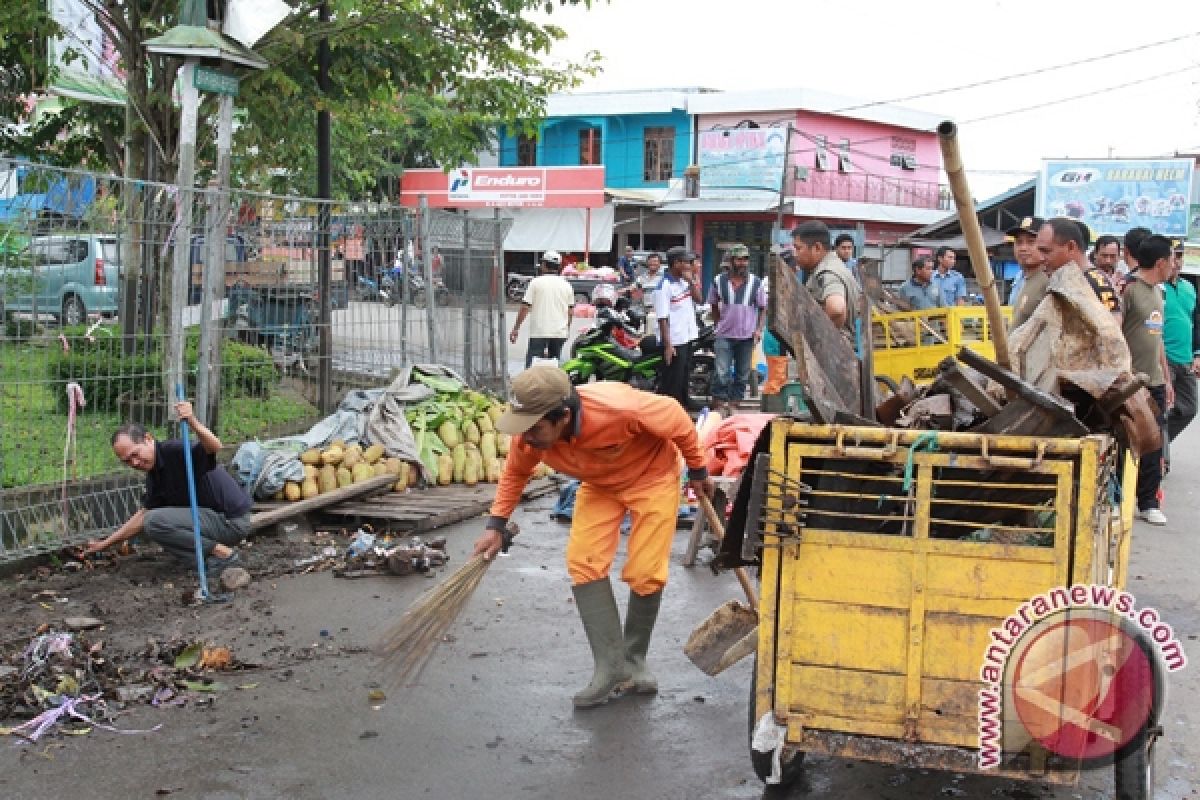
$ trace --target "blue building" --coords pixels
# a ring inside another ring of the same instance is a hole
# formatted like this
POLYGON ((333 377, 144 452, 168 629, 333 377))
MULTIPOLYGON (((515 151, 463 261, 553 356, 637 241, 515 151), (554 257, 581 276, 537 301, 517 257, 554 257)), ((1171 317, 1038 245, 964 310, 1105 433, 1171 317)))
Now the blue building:
POLYGON ((684 89, 554 95, 549 99, 546 117, 534 135, 528 136, 521 131, 503 130, 499 131, 498 166, 560 166, 603 165, 606 169, 606 186, 616 189, 665 189, 672 178, 678 179, 690 162, 694 151, 692 118, 687 111, 687 97, 703 90, 684 89))

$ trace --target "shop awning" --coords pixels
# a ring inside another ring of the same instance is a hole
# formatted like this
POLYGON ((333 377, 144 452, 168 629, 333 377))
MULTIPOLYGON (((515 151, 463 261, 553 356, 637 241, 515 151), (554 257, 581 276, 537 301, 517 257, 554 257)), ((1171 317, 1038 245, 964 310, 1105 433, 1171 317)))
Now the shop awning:
MULTIPOLYGON (((607 204, 595 209, 540 208, 500 209, 500 217, 513 219, 513 224, 504 241, 503 250, 514 252, 541 252, 549 249, 571 252, 607 252, 611 250, 614 224, 614 205, 607 204)), ((492 216, 492 212, 487 210, 472 210, 471 216, 492 216)))
MULTIPOLYGON (((772 196, 752 199, 694 198, 664 204, 657 210, 668 213, 755 213, 774 212, 778 210, 778 199, 772 196)), ((784 213, 790 213, 785 205, 784 213)))
POLYGON ((789 201, 792 205, 792 213, 797 216, 825 219, 919 225, 926 225, 945 218, 947 211, 940 209, 917 208, 877 203, 855 202, 817 198, 791 197, 789 201))
POLYGON ((605 188, 605 196, 612 200, 613 204, 618 206, 657 207, 663 200, 667 190, 648 190, 605 188))

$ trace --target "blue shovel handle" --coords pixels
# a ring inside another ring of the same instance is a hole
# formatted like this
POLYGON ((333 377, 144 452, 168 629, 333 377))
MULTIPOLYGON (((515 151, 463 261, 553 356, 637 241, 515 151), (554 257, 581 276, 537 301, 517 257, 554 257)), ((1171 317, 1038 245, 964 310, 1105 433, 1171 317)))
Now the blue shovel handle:
MULTIPOLYGON (((204 601, 210 599, 200 526, 196 488, 189 431, 189 427, 185 421, 181 421, 181 433, 183 446, 195 549, 201 596, 204 601)), ((177 400, 181 402, 186 400, 182 382, 176 385, 177 400)))

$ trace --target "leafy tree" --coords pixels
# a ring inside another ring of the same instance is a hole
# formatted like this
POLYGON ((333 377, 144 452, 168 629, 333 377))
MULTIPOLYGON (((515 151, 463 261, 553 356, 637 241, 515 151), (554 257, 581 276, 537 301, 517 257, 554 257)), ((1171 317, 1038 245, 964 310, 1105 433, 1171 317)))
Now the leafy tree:
MULTIPOLYGON (((237 101, 241 122, 235 135, 234 176, 244 186, 312 194, 314 187, 316 110, 327 108, 333 116, 336 195, 350 198, 375 189, 405 165, 458 164, 485 146, 498 124, 523 124, 540 116, 548 93, 571 87, 597 64, 598 55, 585 53, 580 62, 549 68, 539 60, 565 34, 560 28, 529 19, 529 13, 562 5, 591 5, 592 0, 329 0, 330 22, 321 23, 314 0, 288 0, 293 12, 255 47, 272 65, 265 71, 244 77, 237 101), (315 65, 318 43, 327 37, 332 55, 331 88, 327 96, 318 90, 315 65), (289 171, 281 180, 271 181, 271 171, 282 166, 289 171)), ((118 109, 68 103, 50 128, 33 128, 0 143, 11 152, 43 153, 68 130, 60 157, 81 164, 101 153, 108 168, 131 177, 171 182, 178 160, 179 116, 171 94, 180 60, 145 53, 143 42, 175 24, 179 0, 89 0, 121 54, 134 123, 130 132, 131 164, 124 164, 125 115, 118 109), (144 157, 147 148, 154 154, 149 170, 144 157)), ((20 57, 2 62, 22 66, 26 80, 0 104, 0 116, 22 119, 20 96, 45 84, 44 41, 55 27, 39 2, 5 4, 0 16, 0 30, 5 34, 0 54, 20 57)), ((210 127, 200 137, 201 175, 213 156, 210 127)), ((201 120, 212 121, 216 100, 207 96, 201 108, 201 120)))

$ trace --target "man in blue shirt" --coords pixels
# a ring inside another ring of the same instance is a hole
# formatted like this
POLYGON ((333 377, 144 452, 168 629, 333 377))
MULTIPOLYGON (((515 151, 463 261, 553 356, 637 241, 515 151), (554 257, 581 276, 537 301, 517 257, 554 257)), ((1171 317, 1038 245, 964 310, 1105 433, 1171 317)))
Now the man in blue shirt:
POLYGON ((956 261, 956 252, 948 246, 942 246, 935 253, 936 269, 932 279, 938 290, 941 300, 941 305, 946 306, 965 305, 967 293, 966 283, 962 274, 954 269, 956 261))
POLYGON ((855 245, 853 237, 845 232, 837 236, 834 242, 834 249, 838 256, 844 263, 856 280, 862 283, 861 276, 858 271, 858 260, 855 256, 855 245))
POLYGON ((909 304, 912 311, 919 311, 936 308, 947 304, 943 302, 938 288, 934 280, 933 269, 929 257, 923 256, 917 258, 912 267, 912 277, 899 287, 899 293, 909 304))

